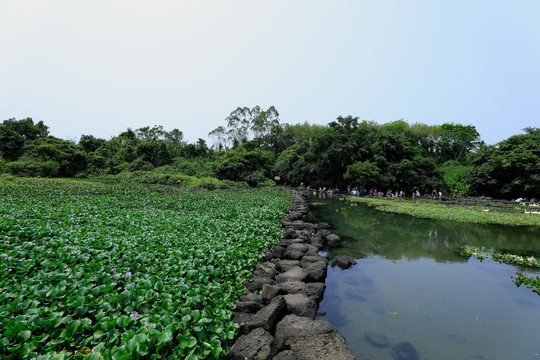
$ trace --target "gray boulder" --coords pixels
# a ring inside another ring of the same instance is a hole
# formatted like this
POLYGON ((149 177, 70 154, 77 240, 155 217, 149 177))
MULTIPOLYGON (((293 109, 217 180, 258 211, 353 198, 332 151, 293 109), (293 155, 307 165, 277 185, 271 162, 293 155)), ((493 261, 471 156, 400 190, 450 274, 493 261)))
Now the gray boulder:
POLYGON ((269 262, 268 262, 263 263, 258 265, 253 273, 254 277, 268 278, 272 278, 276 275, 276 271, 273 264, 269 262))
POLYGON ((238 303, 235 309, 235 312, 246 313, 255 313, 260 310, 263 306, 261 303, 253 301, 243 301, 238 303))
POLYGON ((284 259, 284 260, 279 261, 275 264, 275 268, 277 272, 282 273, 291 270, 292 268, 300 266, 300 261, 296 260, 288 260, 284 259))
POLYGON ((335 234, 328 234, 330 235, 326 235, 325 238, 328 242, 329 245, 332 245, 341 240, 339 236, 335 234))
POLYGON ((407 342, 401 342, 394 346, 391 350, 391 354, 394 359, 399 360, 419 360, 419 355, 417 351, 411 343, 407 342))
POLYGON ((318 304, 322 301, 324 294, 325 288, 325 284, 321 282, 313 282, 311 283, 306 283, 304 294, 308 297, 313 300, 318 304))
POLYGON ((303 243, 291 243, 287 248, 286 250, 289 251, 299 251, 305 253, 308 249, 308 245, 307 245, 303 243))
POLYGON ((271 360, 278 352, 275 340, 268 332, 261 328, 257 328, 250 332, 249 334, 240 336, 230 349, 230 355, 233 360, 243 360, 247 359, 266 360, 271 360))
POLYGON ((317 254, 318 255, 313 255, 309 256, 307 255, 302 258, 300 262, 300 266, 302 267, 306 267, 308 264, 313 263, 320 261, 325 261, 327 264, 329 260, 322 256, 317 254))
POLYGON ((277 295, 279 296, 274 297, 268 305, 260 310, 256 313, 252 315, 250 319, 244 323, 245 331, 249 332, 256 328, 261 328, 272 333, 277 321, 286 314, 287 305, 285 300, 282 295, 277 295))
POLYGON ((285 250, 285 247, 280 246, 276 245, 272 250, 272 255, 276 258, 281 258, 285 250))
POLYGON ((283 282, 279 284, 279 285, 283 292, 287 294, 293 294, 304 293, 307 284, 301 281, 289 280, 290 281, 283 282))
POLYGON ((315 301, 307 297, 303 294, 289 294, 283 296, 286 302, 287 306, 287 311, 292 314, 313 319, 315 318, 317 311, 317 305, 315 301))
POLYGON ((324 261, 318 261, 313 263, 312 263, 303 268, 304 270, 307 274, 306 281, 317 282, 323 282, 327 275, 327 263, 324 261))
POLYGON ((283 254, 282 257, 283 259, 292 260, 297 260, 301 259, 304 255, 304 252, 296 250, 290 250, 287 248, 283 254))
POLYGON ((283 273, 277 275, 276 278, 277 282, 280 283, 292 280, 303 281, 307 278, 308 274, 301 268, 297 266, 296 266, 283 273))
POLYGON ((352 265, 356 265, 357 263, 355 259, 350 256, 346 255, 341 255, 340 257, 339 255, 335 261, 335 264, 342 269, 347 269, 351 267, 352 265))
POLYGON ((255 277, 251 280, 245 282, 244 285, 248 291, 253 292, 257 291, 262 289, 263 284, 268 284, 275 285, 276 283, 273 279, 260 277, 255 277))
POLYGON ((285 350, 289 349, 294 352, 298 360, 325 360, 329 359, 350 360, 356 359, 347 346, 344 338, 337 330, 326 321, 322 320, 313 320, 305 317, 301 317, 294 315, 288 315, 277 324, 275 337, 280 350, 285 350))
POLYGON ((278 285, 274 285, 264 284, 262 288, 262 299, 265 301, 269 301, 279 294, 282 290, 280 286, 278 285))
POLYGON ((372 345, 376 347, 381 348, 388 347, 390 344, 388 339, 385 335, 367 332, 364 333, 364 338, 372 345))
POLYGON ((251 292, 248 292, 240 296, 240 300, 241 302, 248 301, 253 301, 258 302, 262 304, 262 298, 261 296, 251 292))

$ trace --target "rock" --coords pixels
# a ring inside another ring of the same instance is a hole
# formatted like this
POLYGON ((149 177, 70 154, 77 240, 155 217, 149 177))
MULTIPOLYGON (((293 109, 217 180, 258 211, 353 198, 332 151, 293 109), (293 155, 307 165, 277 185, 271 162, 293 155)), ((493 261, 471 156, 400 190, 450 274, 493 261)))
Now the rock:
POLYGON ((318 261, 307 265, 304 269, 304 270, 307 274, 307 276, 305 280, 308 282, 319 282, 324 281, 327 275, 327 263, 324 261, 318 261))
POLYGON ((307 244, 308 249, 305 254, 306 255, 310 254, 310 256, 314 256, 318 255, 318 250, 320 249, 316 246, 311 244, 307 244))
POLYGON ((233 360, 255 359, 258 360, 271 360, 278 352, 275 340, 268 332, 261 328, 257 328, 250 332, 249 334, 240 336, 230 349, 230 355, 233 360))
POLYGON ((326 236, 325 237, 325 238, 328 242, 329 245, 332 245, 341 240, 339 236, 335 234, 330 234, 326 236))
POLYGON ((254 301, 262 304, 262 298, 261 296, 251 292, 248 292, 240 296, 240 301, 254 301))
POLYGON ((297 360, 297 358, 294 352, 290 350, 286 350, 277 354, 272 360, 297 360))
POLYGON ((288 315, 277 324, 275 337, 280 350, 290 349, 294 352, 298 360, 325 360, 330 359, 351 360, 356 359, 347 346, 343 337, 337 330, 326 321, 322 320, 314 320, 307 318, 294 315, 288 315))
POLYGON ((300 266, 304 268, 305 267, 309 264, 314 263, 320 261, 325 261, 327 264, 329 260, 324 257, 319 255, 317 255, 307 256, 307 255, 303 257, 300 262, 300 266))
POLYGON ((325 284, 321 282, 313 282, 311 283, 306 283, 304 294, 308 297, 313 300, 318 304, 322 301, 324 294, 325 288, 325 284))
POLYGON ((292 269, 292 268, 300 266, 300 261, 296 260, 287 260, 285 259, 280 261, 275 264, 275 268, 278 272, 283 273, 292 269))
POLYGON ((276 278, 277 282, 280 283, 285 282, 291 280, 303 281, 307 278, 308 274, 301 268, 297 266, 296 266, 283 273, 277 275, 276 278))
POLYGON ((355 290, 364 294, 370 294, 377 293, 379 290, 374 281, 370 278, 366 276, 362 275, 359 276, 353 273, 354 276, 344 276, 342 280, 348 284, 353 285, 355 290))
POLYGON ((235 323, 239 324, 243 324, 240 329, 241 333, 244 334, 248 334, 251 329, 248 330, 248 327, 244 325, 252 321, 253 314, 235 312, 232 319, 235 323))
POLYGON ((417 351, 411 343, 407 342, 401 342, 394 346, 391 350, 391 354, 394 359, 399 360, 419 360, 419 355, 417 351))
MULTIPOLYGON (((285 232, 283 236, 283 238, 288 239, 292 239, 297 237, 298 231, 297 230, 292 228, 288 228, 285 232)), ((283 225, 283 222, 282 223, 283 225)))
POLYGON ((350 256, 346 255, 341 255, 335 260, 335 264, 342 269, 347 269, 351 267, 352 265, 356 265, 357 263, 355 259, 350 256))
POLYGON ((308 250, 308 246, 306 244, 302 243, 292 243, 287 247, 286 251, 299 251, 303 253, 304 253, 308 250))
POLYGON ((246 313, 255 313, 260 310, 263 306, 261 303, 253 301, 242 301, 244 302, 239 302, 236 307, 235 312, 246 313))
POLYGON ((285 252, 285 247, 279 246, 277 245, 273 247, 272 254, 275 258, 281 258, 283 254, 284 250, 285 252))
POLYGON ((282 256, 283 259, 292 260, 297 260, 301 259, 304 255, 304 252, 295 250, 290 250, 286 249, 282 256))
POLYGON ((322 223, 318 223, 317 225, 319 229, 330 229, 332 226, 327 223, 321 222, 322 223))
POLYGON ((292 314, 313 319, 315 318, 317 311, 317 305, 314 300, 307 297, 303 294, 289 294, 283 296, 287 304, 287 311, 292 314))
POLYGON ((372 345, 376 347, 381 348, 388 347, 390 344, 387 337, 385 335, 367 332, 364 333, 364 338, 372 345))
POLYGON ((320 229, 322 230, 318 230, 316 234, 320 235, 321 237, 325 237, 333 233, 329 230, 325 229, 320 229))
POLYGON ((301 220, 303 219, 303 214, 300 212, 294 212, 296 213, 291 213, 287 215, 287 219, 290 221, 301 220))
POLYGON ((259 263, 253 273, 254 277, 268 278, 272 278, 275 276, 276 272, 275 267, 274 269, 274 264, 267 262, 261 264, 260 265, 259 263))
POLYGON ((256 313, 252 315, 248 321, 244 323, 244 328, 248 333, 256 328, 261 328, 272 333, 275 327, 276 323, 281 317, 285 315, 287 307, 285 299, 280 294, 271 300, 270 304, 260 310, 256 313))
POLYGON ((301 281, 290 280, 282 283, 279 285, 282 290, 283 291, 287 294, 293 294, 304 293, 307 284, 301 281))
POLYGON ((245 281, 244 285, 248 291, 253 292, 257 291, 262 289, 263 284, 269 284, 274 285, 277 283, 272 279, 259 277, 255 277, 250 281, 245 281))
POLYGON ((268 301, 269 301, 276 296, 282 291, 281 287, 278 285, 276 285, 264 284, 262 288, 262 299, 268 301))

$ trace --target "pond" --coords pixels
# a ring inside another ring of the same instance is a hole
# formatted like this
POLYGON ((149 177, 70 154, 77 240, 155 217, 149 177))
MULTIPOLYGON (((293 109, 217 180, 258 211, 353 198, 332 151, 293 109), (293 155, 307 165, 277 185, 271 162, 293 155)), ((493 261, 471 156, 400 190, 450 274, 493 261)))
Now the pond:
MULTIPOLYGON (((479 360, 540 359, 540 296, 523 286, 519 288, 511 281, 516 272, 539 276, 540 271, 489 261, 481 261, 460 255, 460 249, 465 245, 495 249, 521 255, 540 256, 540 233, 535 230, 413 218, 405 215, 384 214, 362 205, 353 204, 334 198, 319 199, 314 197, 309 201, 316 206, 310 209, 309 222, 329 222, 333 227, 332 231, 341 237, 340 245, 326 248, 324 254, 332 259, 341 254, 353 256, 359 264, 347 270, 329 266, 325 294, 319 310, 327 313, 317 318, 328 320, 345 337, 349 346, 359 360, 393 359, 392 347, 400 343, 409 343, 418 351, 418 359, 470 359, 479 360)), ((401 354, 406 360, 405 349, 401 354)))

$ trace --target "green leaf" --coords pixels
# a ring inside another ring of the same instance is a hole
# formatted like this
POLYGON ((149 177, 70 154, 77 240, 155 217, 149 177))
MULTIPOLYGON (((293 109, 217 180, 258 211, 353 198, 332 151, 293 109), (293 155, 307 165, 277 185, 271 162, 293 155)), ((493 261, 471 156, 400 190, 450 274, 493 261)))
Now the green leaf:
POLYGON ((23 342, 24 341, 28 340, 31 336, 32 335, 31 331, 28 330, 24 330, 24 331, 19 332, 19 336, 20 336, 23 338, 23 342))
POLYGON ((122 348, 118 348, 116 352, 113 354, 112 359, 115 360, 124 360, 129 359, 129 355, 128 351, 122 348))
POLYGON ((157 343, 160 344, 171 341, 173 338, 173 333, 170 331, 164 331, 157 336, 157 343))

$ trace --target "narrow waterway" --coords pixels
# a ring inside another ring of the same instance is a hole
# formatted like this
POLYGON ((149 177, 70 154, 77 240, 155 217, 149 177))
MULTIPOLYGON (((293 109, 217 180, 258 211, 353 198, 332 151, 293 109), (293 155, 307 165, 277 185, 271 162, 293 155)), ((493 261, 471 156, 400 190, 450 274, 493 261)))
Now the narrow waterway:
POLYGON ((340 331, 359 360, 395 359, 391 349, 395 344, 409 342, 417 351, 420 359, 441 360, 470 359, 479 360, 540 359, 540 296, 523 286, 518 289, 512 281, 517 271, 540 277, 540 271, 488 261, 482 261, 460 255, 460 248, 465 245, 490 248, 528 256, 540 254, 540 232, 527 229, 419 219, 403 215, 386 214, 361 205, 352 204, 335 198, 320 199, 313 197, 311 203, 317 205, 310 210, 310 222, 328 222, 335 227, 331 230, 342 238, 340 245, 324 249, 330 260, 341 254, 353 256, 359 263, 347 271, 334 267, 329 268, 324 299, 319 308, 327 314, 318 318, 327 320, 340 331), (366 337, 366 333, 372 334, 372 343, 366 337), (375 347, 373 339, 381 342, 375 347))

